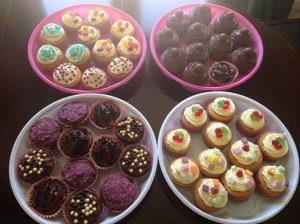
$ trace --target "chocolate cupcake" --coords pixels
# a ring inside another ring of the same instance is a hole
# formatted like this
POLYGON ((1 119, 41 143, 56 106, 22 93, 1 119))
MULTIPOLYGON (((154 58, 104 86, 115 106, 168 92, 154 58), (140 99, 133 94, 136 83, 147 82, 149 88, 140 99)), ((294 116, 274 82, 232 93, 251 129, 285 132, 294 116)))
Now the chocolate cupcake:
POLYGON ((204 4, 197 4, 199 5, 195 5, 189 15, 190 18, 192 22, 200 22, 206 25, 208 25, 210 23, 212 16, 211 9, 207 6, 204 4))
POLYGON ((156 46, 157 50, 161 53, 167 49, 167 48, 171 47, 175 47, 178 45, 179 41, 179 37, 177 33, 174 30, 167 28, 160 30, 159 33, 158 32, 155 39, 156 43, 156 46))
POLYGON ((79 159, 74 159, 65 164, 62 168, 61 173, 62 180, 66 182, 71 188, 80 189, 82 189, 88 187, 94 183, 96 179, 97 175, 97 170, 93 163, 88 159, 86 158, 77 158, 79 159))
POLYGON ((115 127, 114 131, 117 137, 125 144, 129 144, 136 143, 142 139, 144 135, 145 130, 144 129, 144 125, 138 118, 131 116, 126 116, 119 120, 115 127))
POLYGON ((185 51, 187 53, 188 57, 188 61, 191 62, 197 62, 195 61, 201 62, 205 62, 208 58, 209 54, 208 53, 207 47, 204 44, 200 43, 193 43, 189 45, 188 45, 185 51))
POLYGON ((27 203, 32 210, 39 215, 44 218, 52 218, 58 215, 63 205, 68 194, 68 189, 65 183, 58 179, 50 177, 42 180, 38 182, 31 186, 27 193, 27 203))
POLYGON ((193 23, 188 29, 186 35, 186 40, 188 44, 190 44, 196 42, 206 43, 209 40, 210 36, 210 31, 208 26, 204 24, 197 22, 198 23, 193 23))
POLYGON ((257 57, 256 51, 255 53, 251 48, 247 47, 240 47, 232 53, 231 57, 231 61, 238 69, 240 73, 242 73, 246 72, 250 69, 255 66, 257 57))
POLYGON ((28 136, 30 144, 33 146, 51 149, 55 147, 56 143, 57 140, 60 134, 61 130, 59 123, 55 120, 51 118, 47 117, 43 117, 34 123, 30 128, 28 132, 28 136))
POLYGON ((238 24, 238 22, 235 17, 233 12, 226 11, 222 13, 215 19, 214 24, 214 31, 217 33, 223 33, 230 34, 233 30, 237 28, 238 24))
POLYGON ((90 189, 85 189, 83 190, 79 190, 74 192, 67 198, 65 203, 63 207, 63 211, 64 217, 68 224, 72 224, 76 223, 81 224, 92 224, 99 223, 99 221, 100 215, 102 211, 102 206, 100 196, 94 191, 90 189))
POLYGON ((33 149, 28 152, 24 155, 21 156, 18 163, 17 170, 18 177, 24 182, 30 184, 32 184, 48 176, 50 176, 53 170, 55 165, 55 161, 53 156, 51 152, 45 149, 33 149))
POLYGON ((94 141, 94 144, 90 154, 92 159, 94 162, 97 168, 104 169, 111 167, 115 164, 116 164, 121 154, 122 154, 123 148, 122 142, 117 138, 113 136, 105 135, 103 135, 94 141))
POLYGON ((72 102, 64 105, 60 108, 57 114, 58 120, 60 123, 66 126, 75 126, 79 125, 83 123, 87 120, 89 111, 89 106, 87 103, 83 102, 72 102))
POLYGON ((152 163, 152 158, 150 150, 144 146, 140 144, 134 144, 136 145, 131 145, 126 148, 122 154, 119 161, 119 165, 121 169, 127 176, 135 178, 141 177, 148 173, 150 171, 152 163))
POLYGON ((212 81, 216 84, 219 85, 223 85, 228 84, 234 81, 234 80, 237 76, 239 73, 238 69, 232 64, 228 62, 224 61, 220 61, 222 62, 217 62, 212 65, 209 70, 209 76, 211 80, 212 81))
POLYGON ((207 77, 207 71, 203 64, 199 62, 192 62, 186 67, 183 74, 183 78, 187 81, 193 84, 199 85, 200 84, 204 83, 207 77))
POLYGON ((91 122, 96 128, 101 129, 108 129, 112 128, 116 121, 120 116, 121 112, 119 106, 114 103, 113 101, 109 100, 100 100, 92 105, 91 110, 89 116, 91 122))
POLYGON ((183 13, 183 11, 176 11, 169 15, 166 22, 167 27, 174 30, 175 31, 180 35, 186 32, 186 31, 190 25, 190 20, 188 16, 183 13))
POLYGON ((187 54, 182 50, 174 47, 166 49, 161 56, 161 60, 163 64, 166 68, 168 70, 172 73, 176 75, 180 75, 187 64, 188 63, 187 54))
POLYGON ((241 28, 233 31, 230 36, 233 42, 233 48, 236 49, 240 47, 248 47, 252 45, 253 41, 252 35, 251 35, 250 31, 246 28, 241 28))
POLYGON ((225 59, 228 54, 232 51, 233 45, 232 41, 228 35, 224 33, 220 34, 216 34, 213 36, 211 38, 208 44, 208 51, 210 55, 211 58, 217 60, 221 60, 225 59))
POLYGON ((85 127, 75 127, 73 128, 69 128, 63 131, 60 137, 59 137, 57 145, 58 145, 58 149, 62 152, 63 155, 73 158, 81 157, 87 154, 91 148, 93 144, 93 134, 91 130, 89 128, 85 127))
POLYGON ((138 197, 139 191, 138 187, 134 180, 127 178, 124 174, 120 173, 115 173, 105 178, 101 186, 100 190, 103 202, 106 208, 113 212, 118 212, 123 211, 133 204, 133 203, 136 199, 138 197))

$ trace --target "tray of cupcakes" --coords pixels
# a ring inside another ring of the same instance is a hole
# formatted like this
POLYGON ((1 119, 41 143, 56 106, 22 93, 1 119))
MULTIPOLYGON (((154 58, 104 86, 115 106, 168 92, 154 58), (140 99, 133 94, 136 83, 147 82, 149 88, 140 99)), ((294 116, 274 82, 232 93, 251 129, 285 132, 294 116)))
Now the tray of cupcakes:
POLYGON ((191 91, 216 90, 225 90, 239 85, 243 83, 253 76, 260 66, 263 58, 263 45, 260 36, 255 28, 248 20, 238 13, 228 8, 214 4, 205 3, 207 4, 189 4, 180 6, 173 9, 166 13, 157 21, 152 30, 150 40, 150 48, 155 61, 165 76, 179 83, 185 88, 191 91))
POLYGON ((48 16, 39 23, 34 30, 29 40, 28 47, 28 58, 33 69, 40 78, 49 85, 63 91, 73 93, 92 93, 90 92, 105 93, 125 84, 137 74, 143 63, 145 58, 147 46, 145 36, 140 26, 134 19, 124 12, 113 7, 95 4, 83 4, 69 7, 59 10, 48 16))
POLYGON ((178 104, 167 116, 163 123, 159 134, 158 145, 159 162, 164 176, 169 186, 181 201, 192 210, 198 214, 211 220, 222 223, 256 223, 264 221, 272 217, 282 210, 292 198, 298 184, 299 172, 299 160, 296 146, 289 132, 282 122, 269 110, 259 103, 244 96, 232 93, 219 91, 199 94, 191 97, 178 104))
POLYGON ((150 187, 154 178, 158 159, 156 152, 157 143, 150 125, 141 113, 131 105, 115 97, 97 94, 82 94, 75 96, 71 96, 57 101, 49 105, 36 114, 24 127, 19 134, 16 140, 11 153, 9 175, 12 189, 17 200, 26 213, 39 223, 76 223, 81 224, 114 223, 122 219, 134 209, 143 199, 150 187))

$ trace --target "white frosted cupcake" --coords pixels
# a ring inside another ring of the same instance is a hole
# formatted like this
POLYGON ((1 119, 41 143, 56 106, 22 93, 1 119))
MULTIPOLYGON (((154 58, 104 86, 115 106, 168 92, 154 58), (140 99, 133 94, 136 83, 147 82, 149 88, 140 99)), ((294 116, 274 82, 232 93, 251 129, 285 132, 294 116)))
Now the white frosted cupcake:
POLYGON ((180 121, 182 126, 186 129, 192 132, 196 132, 201 130, 204 127, 208 120, 208 117, 206 112, 200 104, 194 104, 190 106, 185 108, 182 114, 181 119, 180 121))

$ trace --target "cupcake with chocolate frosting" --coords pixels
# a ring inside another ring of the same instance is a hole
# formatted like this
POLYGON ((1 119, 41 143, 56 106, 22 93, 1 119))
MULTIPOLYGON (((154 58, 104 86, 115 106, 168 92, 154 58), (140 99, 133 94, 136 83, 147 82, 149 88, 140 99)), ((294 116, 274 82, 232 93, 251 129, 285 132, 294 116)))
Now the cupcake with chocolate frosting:
POLYGON ((188 58, 186 52, 180 49, 174 47, 166 49, 161 56, 161 60, 165 67, 172 73, 178 75, 180 75, 186 66, 188 62, 188 58))
POLYGON ((233 54, 231 56, 231 61, 238 69, 240 73, 242 73, 246 72, 250 69, 255 66, 256 62, 257 56, 256 52, 251 49, 252 48, 246 47, 241 47, 231 53, 233 54))
POLYGON ((230 34, 233 30, 237 28, 238 24, 238 22, 235 17, 233 12, 226 11, 222 13, 215 19, 214 24, 214 31, 217 33, 223 33, 230 34))
POLYGON ((188 29, 186 35, 186 40, 188 44, 196 42, 206 43, 209 40, 210 36, 210 31, 208 26, 204 24, 197 22, 199 23, 193 23, 188 29))
POLYGON ((176 31, 179 35, 185 33, 188 28, 190 24, 190 20, 188 16, 183 13, 183 11, 176 11, 168 16, 166 23, 167 27, 176 31))
POLYGON ((192 10, 189 15, 190 18, 192 22, 200 22, 207 25, 210 23, 212 16, 211 9, 207 6, 204 4, 199 4, 195 6, 194 6, 192 10))
POLYGON ((201 84, 206 81, 207 75, 207 71, 203 64, 199 62, 192 62, 194 63, 190 63, 185 69, 183 74, 183 78, 187 81, 194 84, 201 84))
POLYGON ((177 33, 174 30, 167 28, 160 30, 159 33, 158 32, 155 39, 156 43, 156 46, 158 51, 161 52, 165 51, 167 48, 171 47, 175 47, 178 45, 179 41, 179 37, 177 33))
POLYGON ((203 44, 199 42, 200 43, 193 43, 187 46, 187 48, 185 50, 188 56, 188 61, 191 62, 197 62, 195 61, 201 62, 205 62, 208 58, 208 52, 207 47, 203 44))
POLYGON ((208 44, 208 50, 211 58, 217 60, 221 60, 225 59, 228 54, 232 51, 233 45, 232 41, 228 35, 224 33, 220 34, 216 34, 213 36, 211 38, 208 44))
POLYGON ((252 45, 253 41, 252 35, 251 34, 249 30, 250 29, 245 28, 241 28, 233 31, 230 36, 233 42, 233 46, 235 50, 236 49, 240 47, 248 47, 252 45))

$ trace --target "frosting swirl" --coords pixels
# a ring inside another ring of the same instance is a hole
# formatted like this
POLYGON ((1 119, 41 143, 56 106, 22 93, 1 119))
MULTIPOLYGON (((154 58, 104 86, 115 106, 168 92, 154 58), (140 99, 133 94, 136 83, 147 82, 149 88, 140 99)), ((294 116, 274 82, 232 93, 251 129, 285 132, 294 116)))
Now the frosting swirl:
POLYGON ((232 32, 230 36, 233 41, 234 47, 234 49, 236 49, 240 47, 250 47, 253 42, 253 40, 250 31, 246 28, 239 28, 241 29, 236 29, 232 32))
POLYGON ((99 7, 95 8, 97 9, 93 9, 88 12, 87 21, 88 19, 89 24, 93 26, 102 25, 108 21, 109 17, 108 13, 106 13, 106 11, 99 7))
POLYGON ((255 65, 256 63, 257 54, 251 48, 247 47, 248 48, 241 47, 234 51, 233 52, 231 56, 232 62, 239 70, 242 73, 247 71, 255 65))
POLYGON ((102 40, 97 40, 93 48, 93 53, 99 57, 109 58, 113 57, 116 53, 116 48, 112 41, 109 39, 100 39, 102 40))
POLYGON ((62 19, 62 23, 71 28, 77 29, 81 27, 83 24, 83 18, 76 13, 67 11, 63 14, 62 19))
POLYGON ((210 55, 213 59, 220 60, 224 58, 232 51, 233 45, 232 41, 228 35, 224 33, 220 34, 216 34, 212 36, 208 44, 208 50, 210 54, 210 55))
POLYGON ((187 46, 187 48, 185 50, 188 56, 188 60, 191 62, 199 61, 200 62, 205 62, 207 60, 208 56, 208 51, 205 45, 199 42, 200 43, 193 43, 187 46))
POLYGON ((61 55, 62 55, 62 51, 58 48, 51 45, 42 45, 39 49, 37 53, 37 59, 40 63, 45 64, 51 64, 58 60, 61 55))
POLYGON ((66 54, 67 59, 72 63, 76 63, 82 60, 88 54, 90 54, 89 49, 85 46, 81 44, 73 44, 67 49, 66 54))
POLYGON ((253 175, 251 171, 247 170, 242 169, 244 168, 239 168, 235 166, 231 166, 231 167, 225 174, 225 179, 227 186, 231 188, 232 190, 237 191, 244 192, 254 188, 252 187, 255 187, 255 183, 253 178, 252 175, 253 175))
POLYGON ((188 16, 186 15, 184 15, 183 11, 177 11, 169 15, 166 22, 167 27, 172 29, 179 33, 179 34, 185 32, 190 24, 190 20, 188 16))
POLYGON ((114 22, 115 23, 111 26, 111 30, 112 34, 121 39, 123 37, 129 35, 133 35, 134 33, 134 29, 133 25, 129 22, 124 20, 119 19, 114 22))
POLYGON ((195 6, 194 6, 192 10, 189 15, 192 21, 195 22, 200 22, 207 25, 210 23, 212 17, 211 10, 209 7, 203 4, 199 4, 195 6))
POLYGON ((120 41, 117 46, 117 47, 121 53, 125 56, 137 56, 139 55, 141 51, 141 47, 139 43, 136 39, 135 37, 131 36, 124 36, 120 41))
POLYGON ((222 13, 215 19, 214 24, 214 30, 218 33, 223 33, 230 34, 233 30, 237 28, 238 24, 238 22, 235 17, 233 12, 225 11, 222 13))
POLYGON ((78 38, 82 41, 89 41, 97 39, 100 37, 100 31, 95 28, 91 26, 87 26, 83 25, 83 27, 82 25, 78 31, 78 38))
POLYGON ((186 184, 189 184, 193 182, 198 178, 200 174, 198 166, 191 160, 190 159, 186 157, 182 157, 175 160, 171 165, 171 173, 174 178, 179 182, 186 184))
POLYGON ((209 40, 210 36, 210 31, 208 26, 204 24, 197 22, 199 23, 193 23, 188 29, 186 35, 186 39, 188 44, 196 42, 200 42, 205 43, 209 40))
POLYGON ((286 189, 286 185, 285 168, 282 166, 273 166, 267 165, 262 168, 262 175, 265 182, 267 186, 271 191, 280 192, 284 191, 286 189))
POLYGON ((169 71, 175 74, 180 74, 186 66, 188 61, 187 58, 187 54, 183 50, 176 48, 172 47, 174 48, 169 48, 163 52, 163 53, 161 56, 162 63, 166 66, 169 71))
POLYGON ((241 114, 241 118, 240 118, 242 122, 245 126, 254 130, 258 130, 262 129, 265 125, 265 119, 263 115, 261 118, 258 118, 256 114, 256 113, 261 114, 259 111, 252 109, 248 109, 241 114))
POLYGON ((222 146, 227 144, 231 141, 232 135, 230 128, 226 125, 222 123, 218 122, 212 122, 208 127, 206 131, 207 133, 207 135, 211 142, 217 145, 221 145, 222 146))
POLYGON ((191 138, 189 134, 186 130, 182 129, 175 129, 171 131, 170 131, 166 137, 166 144, 170 146, 170 148, 171 148, 176 151, 182 151, 186 149, 189 145, 191 141, 191 138), (178 141, 174 140, 174 136, 177 136, 181 138, 183 140, 178 141))
POLYGON ((207 71, 203 64, 199 62, 192 62, 186 67, 183 74, 183 78, 189 82, 192 83, 197 84, 201 84, 206 80, 207 76, 207 71))
POLYGON ((62 39, 65 34, 65 33, 64 29, 60 26, 54 23, 48 23, 42 28, 41 33, 41 37, 46 40, 52 43, 56 42, 62 39))
POLYGON ((190 106, 186 108, 185 107, 183 114, 185 118, 188 122, 194 126, 200 126, 204 124, 207 120, 207 114, 203 107, 199 104, 194 104, 190 106))
POLYGON ((159 52, 163 52, 165 50, 170 47, 176 47, 179 42, 179 37, 177 33, 171 29, 167 28, 160 30, 156 36, 155 40, 156 42, 157 48, 159 52))
POLYGON ((280 158, 287 154, 289 149, 288 148, 288 144, 284 138, 285 137, 281 134, 277 133, 270 133, 266 135, 263 140, 263 150, 269 155, 275 158, 280 158))
POLYGON ((258 161, 261 155, 258 145, 251 143, 253 142, 248 141, 244 144, 242 140, 238 140, 232 145, 230 149, 232 154, 237 160, 240 163, 244 165, 250 165, 258 161))
POLYGON ((219 149, 215 148, 211 149, 207 149, 201 152, 198 158, 199 162, 204 169, 213 174, 221 174, 225 172, 227 167, 227 162, 224 155, 219 149))
POLYGON ((230 99, 225 97, 219 97, 215 99, 211 105, 212 110, 217 114, 222 116, 229 117, 233 115, 235 111, 235 106, 234 102, 230 99))

